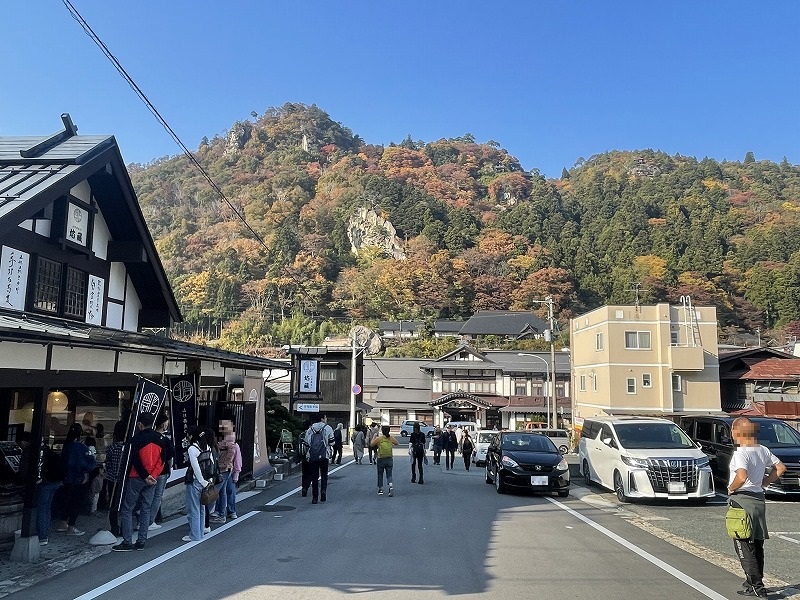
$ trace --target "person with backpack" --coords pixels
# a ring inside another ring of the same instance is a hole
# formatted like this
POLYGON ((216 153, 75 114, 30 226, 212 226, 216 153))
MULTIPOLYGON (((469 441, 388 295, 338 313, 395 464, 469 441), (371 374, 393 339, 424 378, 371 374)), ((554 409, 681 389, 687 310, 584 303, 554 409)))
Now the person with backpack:
POLYGON ((368 450, 369 456, 369 460, 370 464, 374 464, 376 461, 377 451, 377 447, 372 445, 373 440, 380 435, 380 431, 378 427, 378 423, 372 422, 366 437, 366 442, 368 450))
POLYGON ((475 447, 468 430, 464 429, 461 440, 460 446, 460 450, 463 457, 466 471, 469 471, 471 464, 472 457, 475 447))
POLYGON ((728 490, 730 505, 745 510, 752 525, 752 533, 749 539, 734 539, 734 548, 746 577, 743 591, 738 591, 739 595, 764 598, 768 597, 763 581, 764 571, 764 540, 769 538, 766 519, 765 488, 784 474, 786 467, 767 447, 759 444, 757 435, 758 425, 746 417, 738 417, 732 424, 731 431, 736 447, 730 461, 728 490))
POLYGON ((63 479, 63 472, 59 455, 47 445, 42 444, 40 461, 42 465, 41 478, 37 485, 37 498, 36 502, 37 530, 40 547, 49 544, 49 533, 51 521, 51 510, 53 499, 57 490, 61 487, 63 479))
POLYGON ((313 423, 310 419, 306 419, 303 424, 303 430, 298 436, 297 452, 300 458, 301 464, 301 497, 307 497, 309 487, 311 487, 311 483, 310 464, 308 460, 309 449, 305 437, 307 431, 313 423))
POLYGON ((219 445, 219 457, 218 468, 221 479, 219 495, 214 512, 211 516, 211 522, 225 523, 228 518, 233 519, 237 518, 235 502, 236 498, 236 486, 242 467, 242 457, 240 447, 236 441, 233 422, 227 418, 220 422, 219 428, 223 438, 219 445))
POLYGON ((312 504, 317 504, 319 500, 326 503, 330 451, 334 441, 334 433, 331 427, 327 425, 326 415, 319 414, 315 417, 315 421, 306 432, 305 441, 308 447, 308 458, 312 491, 312 504))
POLYGON ((200 498, 203 489, 212 483, 213 473, 213 459, 211 455, 210 447, 206 439, 205 431, 199 427, 193 427, 188 434, 190 444, 187 451, 189 464, 184 481, 185 485, 185 499, 190 535, 184 536, 181 541, 201 541, 204 531, 204 516, 205 508, 201 503, 200 498))
POLYGON ((417 479, 415 470, 419 469, 419 484, 424 484, 423 467, 423 462, 425 455, 425 449, 426 439, 420 428, 420 425, 417 421, 413 426, 413 430, 410 436, 409 443, 409 452, 411 456, 411 468, 412 474, 411 483, 415 483, 417 479))
POLYGON ((385 472, 388 488, 388 495, 393 497, 393 483, 392 479, 393 461, 393 446, 398 445, 398 441, 390 435, 390 426, 381 426, 382 435, 376 436, 370 444, 377 449, 377 453, 378 495, 384 495, 383 488, 384 474, 385 472))
POLYGON ((342 423, 339 423, 333 433, 334 437, 333 452, 331 460, 331 464, 341 464, 343 448, 343 427, 342 423))
POLYGON ((153 430, 154 414, 142 412, 137 418, 137 430, 130 442, 130 456, 131 468, 128 474, 120 516, 123 541, 119 544, 112 547, 112 551, 123 552, 144 549, 150 522, 150 513, 158 479, 164 469, 165 437, 153 430), (136 543, 132 544, 133 526, 133 510, 140 505, 138 534, 136 543))

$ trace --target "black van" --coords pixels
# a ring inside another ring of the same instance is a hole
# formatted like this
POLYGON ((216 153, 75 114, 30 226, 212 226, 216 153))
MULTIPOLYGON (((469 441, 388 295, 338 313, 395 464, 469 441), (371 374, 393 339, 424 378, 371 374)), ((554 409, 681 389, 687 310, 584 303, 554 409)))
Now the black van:
MULTIPOLYGON (((784 494, 800 494, 800 434, 782 420, 764 417, 750 417, 750 420, 757 424, 759 428, 758 438, 760 443, 769 448, 787 467, 783 476, 767 488, 766 492, 784 494)), ((731 426, 736 417, 730 416, 690 416, 681 418, 681 426, 694 441, 698 443, 709 458, 710 465, 715 476, 721 479, 727 484, 729 477, 729 464, 735 448, 731 436, 731 426)))

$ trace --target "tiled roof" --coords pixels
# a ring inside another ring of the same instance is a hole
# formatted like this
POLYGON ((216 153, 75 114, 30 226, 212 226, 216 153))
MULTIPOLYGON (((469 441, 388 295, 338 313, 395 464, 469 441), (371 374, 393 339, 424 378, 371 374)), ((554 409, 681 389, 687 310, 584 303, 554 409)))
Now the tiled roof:
POLYGON ((743 359, 749 365, 749 369, 741 376, 742 379, 753 380, 800 380, 800 359, 769 358, 755 362, 755 359, 743 359))
POLYGON ((536 333, 541 333, 548 328, 547 324, 531 312, 527 311, 505 311, 485 310, 477 313, 468 319, 460 331, 461 335, 498 335, 517 336, 532 331, 536 333))

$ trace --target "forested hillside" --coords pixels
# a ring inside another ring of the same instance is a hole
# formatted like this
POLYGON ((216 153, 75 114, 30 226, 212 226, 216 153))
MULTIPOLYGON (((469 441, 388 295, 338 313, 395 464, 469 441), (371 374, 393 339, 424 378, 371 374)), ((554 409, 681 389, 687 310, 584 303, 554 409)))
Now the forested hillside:
POLYGON ((636 286, 642 302, 673 300, 690 293, 695 304, 716 304, 723 333, 793 329, 800 315, 800 167, 757 160, 749 153, 741 163, 668 155, 658 151, 610 152, 579 161, 554 181, 523 170, 518 161, 494 142, 478 143, 470 135, 427 143, 410 139, 388 147, 370 145, 315 106, 288 104, 234 124, 226 135, 203 140, 195 155, 266 244, 257 242, 183 155, 130 167, 131 176, 162 259, 178 296, 189 329, 222 331, 221 345, 238 349, 303 342, 314 343, 357 320, 463 318, 480 309, 541 309, 532 301, 550 295, 556 300, 560 320, 605 303, 634 303, 636 286))

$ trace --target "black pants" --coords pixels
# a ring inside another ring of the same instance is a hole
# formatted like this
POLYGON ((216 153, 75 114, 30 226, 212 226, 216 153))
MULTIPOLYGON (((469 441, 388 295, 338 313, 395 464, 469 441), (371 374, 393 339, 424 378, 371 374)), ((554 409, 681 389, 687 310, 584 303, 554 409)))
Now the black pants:
POLYGON ((368 449, 369 455, 369 460, 371 464, 375 462, 377 459, 377 448, 370 445, 368 449))
POLYGON ((765 587, 763 583, 764 559, 764 540, 753 540, 749 541, 741 540, 734 540, 734 547, 746 576, 747 583, 756 591, 764 591, 765 587))
POLYGON ((310 461, 309 463, 312 488, 312 499, 318 499, 320 493, 326 495, 327 489, 328 477, 329 461, 327 459, 320 461, 310 461))
POLYGON ((425 456, 421 454, 419 455, 414 455, 411 463, 412 479, 413 484, 416 480, 416 471, 418 467, 419 473, 419 483, 422 484, 424 480, 423 477, 423 456, 425 456))
POLYGON ((310 462, 302 459, 301 466, 301 487, 303 492, 305 493, 311 485, 311 469, 310 462))
POLYGON ((446 457, 446 469, 452 469, 454 464, 455 450, 447 448, 445 449, 446 457))
POLYGON ((442 453, 442 449, 438 447, 434 446, 433 453, 434 451, 433 459, 433 463, 436 465, 440 464, 440 458, 442 453))
POLYGON ((465 467, 466 470, 469 471, 471 463, 471 458, 472 452, 467 452, 469 453, 464 453, 463 456, 465 467))
POLYGON ((331 460, 330 461, 331 463, 340 464, 342 459, 342 455, 343 447, 341 446, 334 446, 331 460), (338 455, 338 460, 337 458, 338 455))
POLYGON ((63 519, 67 521, 68 526, 75 526, 81 508, 81 504, 85 496, 85 487, 81 484, 68 484, 64 483, 62 487, 64 503, 62 513, 63 519))

